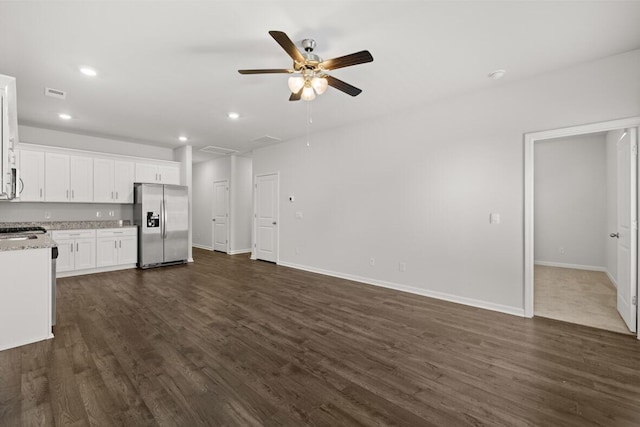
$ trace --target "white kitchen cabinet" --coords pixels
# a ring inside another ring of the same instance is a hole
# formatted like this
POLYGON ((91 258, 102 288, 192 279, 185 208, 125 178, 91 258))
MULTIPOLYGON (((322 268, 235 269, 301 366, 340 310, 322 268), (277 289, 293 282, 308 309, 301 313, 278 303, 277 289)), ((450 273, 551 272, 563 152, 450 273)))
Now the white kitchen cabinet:
POLYGON ((103 267, 130 264, 137 264, 137 228, 119 228, 117 229, 101 229, 97 230, 97 267, 103 267))
POLYGON ((91 269, 96 267, 96 230, 57 230, 52 232, 52 239, 57 242, 59 254, 56 265, 58 272, 74 271, 78 270, 91 269))
POLYGON ((69 185, 71 192, 71 196, 70 200, 74 202, 93 202, 93 181, 94 177, 93 172, 93 163, 94 159, 90 157, 70 156, 70 181, 69 185))
POLYGON ((162 164, 140 163, 136 163, 135 183, 136 182, 180 185, 180 168, 177 166, 162 164))
POLYGON ((18 185, 19 197, 20 201, 44 201, 45 171, 45 153, 41 151, 19 150, 19 169, 20 181, 18 185))
POLYGON ((68 202, 70 197, 69 190, 70 168, 69 155, 54 153, 45 153, 45 180, 46 184, 45 191, 45 200, 51 202, 68 202))
POLYGON ((56 153, 46 153, 45 158, 45 179, 46 183, 45 194, 45 200, 52 202, 93 202, 93 158, 89 157, 72 156, 56 153))
POLYGON ((133 162, 123 161, 116 161, 108 159, 102 159, 96 158, 94 161, 94 189, 93 193, 95 202, 110 203, 133 203, 133 189, 135 165, 133 162))

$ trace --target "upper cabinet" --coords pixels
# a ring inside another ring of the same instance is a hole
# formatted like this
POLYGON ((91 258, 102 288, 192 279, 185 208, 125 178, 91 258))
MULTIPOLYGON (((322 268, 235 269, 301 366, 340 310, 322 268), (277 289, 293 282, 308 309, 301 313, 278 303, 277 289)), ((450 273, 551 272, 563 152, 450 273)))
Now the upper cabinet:
POLYGON ((45 155, 42 151, 21 150, 19 153, 19 176, 18 189, 20 201, 44 201, 45 171, 45 155))
POLYGON ((170 184, 180 185, 180 168, 177 166, 161 164, 145 163, 136 163, 136 167, 135 182, 147 183, 170 184))
POLYGON ((94 175, 93 179, 94 187, 94 202, 107 203, 133 203, 133 190, 135 163, 128 161, 122 161, 96 158, 94 161, 94 175))
POLYGON ((89 157, 72 156, 56 153, 45 153, 45 180, 46 184, 45 193, 45 200, 52 202, 93 202, 93 158, 89 157))
POLYGON ((180 167, 178 162, 146 159, 81 151, 77 150, 20 144, 18 148, 19 173, 20 181, 18 185, 19 201, 38 202, 72 202, 95 203, 113 203, 126 204, 133 203, 133 186, 134 182, 180 185, 180 167))

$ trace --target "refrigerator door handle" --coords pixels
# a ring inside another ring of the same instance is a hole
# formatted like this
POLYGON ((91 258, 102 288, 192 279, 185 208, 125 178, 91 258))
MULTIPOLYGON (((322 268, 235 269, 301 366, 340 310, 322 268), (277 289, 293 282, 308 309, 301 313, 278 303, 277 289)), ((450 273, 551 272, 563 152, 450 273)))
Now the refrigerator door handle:
POLYGON ((163 231, 162 233, 164 238, 166 239, 167 235, 167 215, 166 202, 166 198, 163 198, 162 205, 162 215, 163 227, 163 231))

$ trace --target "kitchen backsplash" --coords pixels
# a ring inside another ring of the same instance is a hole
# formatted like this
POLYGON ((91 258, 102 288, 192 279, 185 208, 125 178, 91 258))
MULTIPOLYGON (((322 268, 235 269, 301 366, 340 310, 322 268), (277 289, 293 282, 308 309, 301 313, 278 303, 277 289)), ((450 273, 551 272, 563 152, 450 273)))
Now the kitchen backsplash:
POLYGON ((98 204, 76 203, 40 203, 10 202, 2 201, 0 204, 0 222, 47 221, 79 221, 112 220, 126 220, 133 221, 133 205, 123 204, 98 204))

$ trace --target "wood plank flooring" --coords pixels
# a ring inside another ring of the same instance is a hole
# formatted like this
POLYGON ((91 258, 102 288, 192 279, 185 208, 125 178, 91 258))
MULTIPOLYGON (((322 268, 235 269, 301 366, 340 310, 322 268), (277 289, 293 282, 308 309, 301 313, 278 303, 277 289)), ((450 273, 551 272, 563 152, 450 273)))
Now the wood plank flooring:
POLYGON ((0 352, 0 426, 152 426, 300 426, 381 425, 412 426, 502 425, 511 426, 640 426, 640 343, 634 337, 541 318, 525 319, 249 260, 246 255, 232 256, 194 249, 195 264, 142 271, 130 270, 61 279, 58 286, 58 324, 55 339, 0 352))

